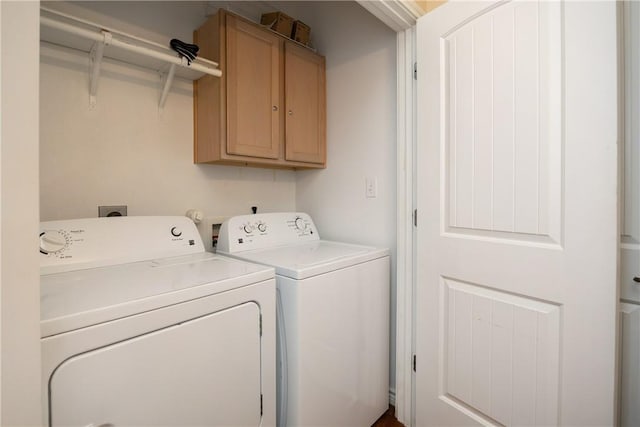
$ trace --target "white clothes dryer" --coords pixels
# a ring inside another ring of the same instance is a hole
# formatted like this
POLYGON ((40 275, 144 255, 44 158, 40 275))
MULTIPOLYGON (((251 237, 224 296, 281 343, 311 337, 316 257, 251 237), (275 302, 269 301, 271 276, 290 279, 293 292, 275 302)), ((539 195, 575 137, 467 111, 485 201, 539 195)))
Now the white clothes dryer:
POLYGON ((310 216, 303 213, 267 213, 233 217, 221 225, 217 252, 275 268, 277 285, 278 371, 278 426, 370 426, 387 410, 389 402, 389 306, 390 280, 389 250, 322 240, 310 216))
POLYGON ((40 231, 41 257, 41 323, 44 424, 51 426, 186 426, 275 425, 275 282, 273 269, 207 253, 192 221, 185 217, 121 217, 42 222, 40 231))

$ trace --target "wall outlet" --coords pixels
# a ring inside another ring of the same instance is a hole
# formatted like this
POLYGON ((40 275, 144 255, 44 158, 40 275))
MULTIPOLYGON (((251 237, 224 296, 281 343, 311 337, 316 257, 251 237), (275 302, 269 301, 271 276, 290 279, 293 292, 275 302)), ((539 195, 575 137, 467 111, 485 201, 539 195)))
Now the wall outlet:
POLYGON ((221 224, 219 223, 217 224, 212 224, 212 252, 216 252, 217 248, 217 244, 219 235, 220 227, 221 229, 221 224))
POLYGON ((198 231, 199 231, 205 246, 205 250, 209 252, 215 252, 218 238, 219 230, 220 227, 223 222, 228 219, 228 217, 222 216, 207 216, 203 218, 200 224, 198 224, 198 231))
POLYGON ((127 216, 127 205, 115 205, 113 206, 98 206, 98 211, 99 217, 110 217, 127 216))

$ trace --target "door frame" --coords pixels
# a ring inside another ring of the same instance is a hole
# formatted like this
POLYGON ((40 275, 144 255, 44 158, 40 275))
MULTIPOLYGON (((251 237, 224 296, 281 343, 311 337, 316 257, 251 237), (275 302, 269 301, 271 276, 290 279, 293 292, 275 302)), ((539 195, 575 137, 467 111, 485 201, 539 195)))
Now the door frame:
POLYGON ((0 425, 42 425, 40 362, 40 280, 37 235, 39 228, 39 114, 40 0, 21 2, 0 2, 0 62, 2 66, 0 74, 0 109, 3 113, 0 118, 0 193, 2 204, 0 215, 0 314, 0 425))
POLYGON ((397 254, 396 265, 396 375, 395 406, 397 419, 407 426, 415 425, 414 402, 414 391, 412 362, 415 340, 414 328, 415 318, 414 313, 415 277, 415 221, 414 214, 416 207, 415 159, 416 155, 416 81, 414 77, 416 60, 416 30, 415 26, 397 34, 397 40, 397 152, 397 172, 396 183, 397 201, 396 248, 397 254))
POLYGON ((415 425, 413 405, 414 395, 412 361, 414 350, 414 314, 415 276, 414 250, 415 246, 414 231, 415 190, 416 114, 416 82, 414 78, 414 66, 416 59, 416 30, 415 26, 417 19, 425 13, 416 3, 399 0, 379 1, 363 0, 355 0, 364 8, 396 32, 397 42, 396 47, 397 71, 396 100, 397 104, 396 167, 396 282, 395 372, 396 376, 395 388, 390 389, 390 402, 396 408, 395 417, 407 427, 415 425))

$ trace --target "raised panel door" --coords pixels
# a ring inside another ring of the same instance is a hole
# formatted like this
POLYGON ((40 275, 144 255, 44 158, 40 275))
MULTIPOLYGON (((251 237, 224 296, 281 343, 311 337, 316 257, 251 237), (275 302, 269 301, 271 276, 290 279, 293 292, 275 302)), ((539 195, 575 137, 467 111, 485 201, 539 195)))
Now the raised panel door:
POLYGON ((617 157, 616 4, 605 2, 548 2, 543 0, 524 2, 481 1, 473 2, 448 2, 417 20, 417 207, 420 214, 416 234, 416 323, 415 426, 498 425, 613 425, 615 416, 616 323, 617 157))
POLYGON ((285 160, 290 161, 295 161, 324 164, 326 160, 326 106, 325 83, 325 58, 303 48, 287 42, 285 46, 285 103, 286 107, 285 132, 285 160))
POLYGON ((282 85, 281 81, 282 71, 282 40, 277 36, 265 31, 228 14, 226 18, 227 36, 226 46, 227 52, 227 154, 274 159, 279 158, 282 137, 280 123, 281 115, 282 85))

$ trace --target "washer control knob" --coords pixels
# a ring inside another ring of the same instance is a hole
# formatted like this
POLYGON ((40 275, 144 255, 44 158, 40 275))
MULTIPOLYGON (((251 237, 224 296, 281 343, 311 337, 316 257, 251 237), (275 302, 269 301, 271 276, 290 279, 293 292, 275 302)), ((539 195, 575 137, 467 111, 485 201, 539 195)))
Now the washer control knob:
POLYGON ((267 228, 267 225, 264 223, 259 223, 257 226, 258 230, 261 232, 265 232, 267 228))
POLYGON ((249 224, 245 224, 247 225, 244 225, 243 230, 244 228, 245 233, 249 234, 250 233, 253 231, 253 227, 249 224))
POLYGON ((304 221, 301 217, 296 217, 295 221, 295 225, 298 230, 304 230, 306 229, 306 225, 304 221))
POLYGON ((182 231, 177 227, 172 227, 171 230, 171 234, 175 237, 180 237, 182 235, 182 231))
POLYGON ((62 232, 58 231, 45 231, 40 234, 40 252, 44 254, 56 253, 59 252, 65 248, 67 244, 67 241, 65 236, 62 232))

